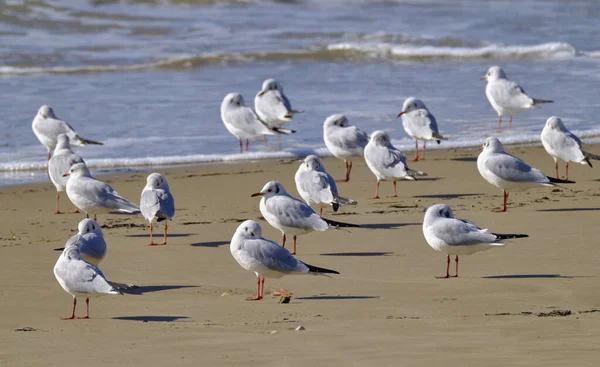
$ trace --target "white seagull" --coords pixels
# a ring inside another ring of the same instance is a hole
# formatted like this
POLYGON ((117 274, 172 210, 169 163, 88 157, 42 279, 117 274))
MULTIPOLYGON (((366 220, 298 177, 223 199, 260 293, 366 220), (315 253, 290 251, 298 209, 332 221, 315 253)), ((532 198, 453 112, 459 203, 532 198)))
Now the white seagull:
MULTIPOLYGON (((141 194, 140 209, 143 216, 149 221, 150 227, 150 242, 148 246, 156 245, 153 241, 153 237, 152 233, 153 227, 152 221, 156 220, 158 222, 171 219, 175 213, 174 198, 170 191, 168 183, 161 173, 152 173, 147 178, 147 182, 141 194)), ((162 245, 167 245, 167 222, 164 223, 164 236, 162 245)))
POLYGON ((254 137, 266 135, 285 134, 295 133, 295 131, 270 125, 260 119, 252 109, 246 106, 243 97, 238 93, 228 93, 225 97, 221 105, 221 117, 224 124, 228 131, 239 139, 240 149, 240 154, 242 151, 242 140, 246 138, 246 151, 248 151, 249 139, 254 137))
POLYGON ((48 150, 48 159, 50 159, 51 153, 56 148, 58 135, 63 134, 67 135, 69 137, 71 145, 78 146, 82 146, 91 144, 98 145, 103 145, 103 143, 83 138, 77 134, 77 132, 66 122, 57 118, 52 108, 47 105, 41 106, 32 122, 32 129, 38 139, 48 150))
POLYGON ((327 275, 325 274, 339 274, 337 271, 313 266, 305 263, 297 259, 286 249, 280 246, 276 243, 267 239, 262 238, 262 231, 260 225, 252 220, 246 220, 237 229, 230 243, 230 250, 232 255, 242 268, 254 272, 257 277, 257 296, 247 298, 247 300, 259 300, 263 298, 264 292, 264 283, 265 277, 270 278, 280 278, 285 275, 296 274, 327 275))
MULTIPOLYGON (((52 156, 48 163, 48 170, 49 176, 56 189, 56 209, 54 214, 62 214, 59 210, 59 204, 60 192, 65 192, 67 183, 69 177, 64 177, 63 175, 70 170, 71 166, 77 163, 84 163, 84 160, 78 155, 73 152, 70 145, 69 138, 63 134, 59 134, 57 138, 57 143, 52 156)), ((77 209, 75 213, 79 212, 77 209)))
POLYGON ((582 150, 582 144, 581 140, 567 129, 560 118, 553 116, 548 119, 541 133, 541 140, 546 152, 554 158, 556 173, 556 178, 559 178, 558 163, 558 158, 566 162, 566 174, 565 179, 568 180, 568 176, 569 162, 575 162, 583 165, 587 164, 592 167, 590 160, 600 160, 600 156, 589 153, 582 150))
POLYGON ((324 231, 330 228, 345 227, 358 227, 358 225, 343 223, 334 221, 320 217, 309 205, 289 195, 284 188, 282 184, 276 181, 269 181, 260 192, 252 194, 251 197, 262 196, 259 207, 262 215, 269 224, 282 232, 282 246, 285 247, 286 238, 286 234, 293 235, 294 248, 292 254, 296 254, 296 236, 303 235, 315 231, 324 231))
POLYGON ((292 121, 293 115, 304 111, 293 109, 289 100, 285 95, 282 86, 274 79, 267 79, 263 82, 261 90, 256 95, 254 100, 255 110, 260 119, 270 125, 279 127, 288 122, 292 121))
POLYGON ((427 141, 436 141, 439 145, 442 140, 448 140, 444 136, 440 135, 435 117, 430 112, 422 101, 413 97, 410 97, 404 102, 402 111, 398 115, 397 117, 402 119, 403 126, 406 133, 415 140, 415 156, 411 161, 416 161, 425 159, 426 145, 427 141), (419 158, 418 140, 423 140, 423 154, 422 158, 419 158))
POLYGON ((528 109, 532 109, 539 108, 538 104, 547 103, 551 103, 554 101, 531 98, 516 82, 509 80, 504 70, 498 66, 491 66, 486 74, 479 79, 488 81, 485 92, 488 100, 498 115, 498 132, 501 131, 502 116, 506 115, 510 115, 509 124, 509 130, 512 126, 512 116, 520 113, 528 109))
POLYGON ((355 205, 358 203, 351 199, 344 198, 339 196, 335 180, 326 171, 320 159, 314 155, 309 155, 299 167, 295 175, 295 180, 297 191, 303 199, 308 205, 317 205, 320 209, 320 215, 322 215, 323 208, 330 205, 335 213, 341 205, 355 205))
POLYGON ((400 179, 412 180, 416 180, 415 176, 423 176, 427 174, 419 171, 412 170, 408 168, 405 155, 399 150, 393 146, 387 133, 383 131, 376 131, 371 134, 371 138, 364 151, 364 156, 366 163, 377 179, 376 186, 376 195, 372 199, 379 199, 379 187, 380 181, 393 180, 394 194, 392 197, 397 197, 396 181, 400 179))
POLYGON ((89 297, 93 297, 102 296, 108 294, 121 294, 105 277, 98 267, 82 259, 79 249, 75 243, 65 247, 65 248, 55 265, 54 272, 56 279, 64 290, 73 296, 73 306, 71 316, 62 319, 74 319, 77 300, 77 296, 86 297, 86 316, 76 318, 89 319, 89 297))
POLYGON ((482 151, 478 157, 477 162, 478 169, 482 177, 491 184, 503 190, 504 200, 503 208, 496 208, 492 211, 500 211, 505 212, 507 209, 507 200, 510 192, 517 191, 524 191, 530 188, 540 186, 554 186, 558 183, 574 183, 573 181, 561 180, 546 176, 543 172, 532 167, 520 159, 505 152, 502 144, 497 138, 488 137, 482 147, 482 151))
POLYGON ((324 142, 329 151, 336 157, 344 161, 346 168, 345 179, 339 181, 348 182, 350 177, 350 173, 352 168, 352 157, 362 157, 364 149, 370 139, 367 134, 356 127, 348 125, 348 119, 343 115, 337 113, 326 118, 323 125, 324 133, 324 142))
POLYGON ((482 229, 472 222, 467 220, 455 218, 451 209, 448 205, 442 204, 435 204, 428 208, 425 215, 423 225, 423 234, 428 244, 435 250, 447 254, 446 269, 446 275, 439 278, 449 278, 450 256, 455 254, 456 274, 452 277, 458 277, 458 273, 459 255, 470 255, 476 252, 487 250, 491 248, 505 246, 505 244, 499 241, 507 239, 522 238, 529 237, 525 234, 499 234, 488 232, 488 229, 482 229))
POLYGON ((100 225, 93 219, 86 218, 81 221, 78 226, 78 233, 70 238, 65 244, 65 248, 73 245, 77 246, 81 256, 84 260, 96 266, 106 257, 107 247, 100 225))
POLYGON ((84 163, 77 163, 71 167, 70 171, 64 174, 69 177, 66 188, 67 195, 73 204, 87 215, 92 214, 96 220, 96 213, 104 213, 114 211, 118 211, 133 214, 139 212, 139 207, 120 196, 112 187, 107 184, 92 177, 88 168, 84 163))

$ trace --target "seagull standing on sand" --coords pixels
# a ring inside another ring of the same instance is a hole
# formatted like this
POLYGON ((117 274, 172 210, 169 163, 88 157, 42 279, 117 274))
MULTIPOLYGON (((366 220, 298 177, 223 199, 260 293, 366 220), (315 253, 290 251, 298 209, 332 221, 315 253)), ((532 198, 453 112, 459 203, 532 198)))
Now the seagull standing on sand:
POLYGON ((398 115, 397 117, 402 119, 403 126, 406 133, 415 140, 415 156, 411 161, 425 160, 426 145, 427 141, 436 141, 439 145, 442 140, 448 140, 439 133, 436 119, 429 111, 422 101, 413 97, 410 97, 404 102, 402 111, 398 115), (423 154, 422 158, 419 158, 418 140, 423 140, 423 154))
POLYGON ((349 182, 350 174, 352 167, 352 157, 362 157, 364 152, 365 147, 369 141, 368 135, 356 127, 348 125, 348 119, 343 115, 339 114, 335 114, 328 117, 324 122, 323 128, 324 130, 324 142, 329 151, 336 157, 344 161, 346 168, 346 172, 345 179, 338 181, 349 182))
POLYGON ((248 151, 249 139, 254 137, 266 135, 285 134, 295 133, 295 131, 270 125, 261 120, 252 109, 246 106, 243 97, 238 93, 228 93, 225 97, 221 105, 221 117, 224 124, 228 131, 239 139, 240 153, 242 153, 243 139, 246 139, 246 151, 248 151))
POLYGON ((79 248, 74 244, 66 246, 55 265, 54 272, 56 279, 64 290, 73 296, 73 303, 72 314, 68 317, 60 319, 74 319, 77 300, 77 296, 86 297, 86 315, 83 317, 76 317, 82 319, 89 319, 89 297, 93 297, 102 296, 108 294, 120 294, 105 277, 98 267, 82 259, 79 248))
POLYGON ((230 243, 230 250, 232 255, 242 268, 254 272, 257 277, 257 296, 247 298, 247 300, 259 300, 263 298, 265 277, 272 278, 280 278, 285 275, 296 274, 327 275, 325 274, 339 274, 337 271, 313 266, 305 263, 297 259, 286 249, 280 246, 275 242, 262 238, 262 231, 260 225, 252 220, 246 220, 237 229, 230 243))
POLYGON ((565 179, 568 180, 568 176, 569 162, 574 162, 592 167, 590 160, 600 160, 600 156, 589 153, 582 150, 582 144, 581 140, 567 129, 560 118, 553 116, 548 119, 541 134, 541 140, 546 152, 554 158, 556 173, 556 178, 559 178, 558 163, 558 158, 566 162, 566 174, 565 179))
POLYGON ((78 233, 70 238, 65 245, 65 248, 74 245, 77 247, 83 260, 87 261, 95 266, 99 266, 99 264, 104 258, 106 256, 107 248, 100 225, 93 219, 86 218, 81 221, 78 226, 78 233))
MULTIPOLYGON (((174 216, 175 210, 174 199, 170 191, 168 183, 161 173, 152 173, 147 178, 147 182, 141 194, 140 209, 143 216, 149 221, 150 227, 150 242, 148 246, 156 245, 153 241, 153 236, 152 232, 153 228, 153 220, 159 222, 170 219, 174 216)), ((167 232, 168 226, 166 221, 164 227, 164 236, 162 245, 167 245, 167 232)))
POLYGON ((303 235, 315 231, 324 231, 330 228, 343 227, 358 227, 358 225, 343 223, 334 221, 320 217, 309 205, 289 195, 285 190, 282 184, 276 181, 269 181, 260 192, 252 194, 251 197, 262 196, 259 207, 262 215, 269 224, 282 232, 282 246, 285 247, 286 238, 286 234, 293 235, 294 248, 292 254, 296 254, 296 236, 303 235))
POLYGON ((67 135, 70 140, 70 144, 76 146, 82 146, 91 144, 98 145, 103 145, 103 143, 82 138, 77 133, 69 124, 64 121, 57 118, 53 110, 50 106, 44 105, 41 106, 32 123, 32 129, 38 139, 48 150, 48 160, 51 158, 51 152, 56 148, 58 135, 63 134, 67 135))
MULTIPOLYGON (((50 178, 56 189, 56 209, 54 214, 62 214, 59 210, 59 204, 60 192, 65 192, 67 183, 69 177, 63 177, 64 173, 68 172, 72 166, 77 163, 84 163, 83 159, 72 151, 71 148, 68 137, 63 134, 59 134, 57 138, 57 143, 52 156, 48 163, 48 171, 50 178)), ((75 213, 79 212, 77 209, 75 213)))
POLYGON ((288 122, 292 121, 293 115, 304 111, 293 109, 289 100, 285 95, 282 86, 274 79, 267 79, 262 83, 262 88, 256 95, 254 100, 255 110, 261 120, 270 125, 279 127, 288 122))
POLYGON ((323 208, 330 205, 335 213, 341 205, 355 205, 358 203, 351 199, 343 198, 338 195, 337 187, 334 179, 326 171, 320 159, 314 155, 308 155, 298 169, 295 175, 295 181, 298 192, 305 202, 309 205, 315 205, 319 207, 320 211, 319 215, 322 215, 323 208))
POLYGON ((510 115, 509 124, 509 129, 512 129, 512 116, 520 113, 528 109, 532 109, 539 108, 538 104, 547 103, 551 103, 554 101, 531 98, 516 82, 509 80, 504 70, 498 66, 489 67, 488 73, 479 79, 488 81, 485 92, 488 100, 498 115, 498 127, 497 132, 501 131, 502 116, 506 115, 510 115))
POLYGON ((524 191, 532 187, 545 186, 554 186, 558 183, 574 183, 573 181, 561 180, 548 177, 541 171, 530 166, 520 159, 505 152, 502 143, 496 138, 488 137, 482 147, 482 151, 478 157, 477 162, 478 169, 482 177, 491 184, 503 190, 504 200, 503 208, 496 208, 492 210, 505 212, 507 209, 507 200, 509 195, 509 191, 524 191))
POLYGON ((70 170, 65 176, 70 176, 66 188, 67 194, 72 203, 89 217, 91 213, 96 220, 96 214, 116 211, 133 214, 139 212, 139 207, 120 196, 114 189, 107 184, 92 177, 88 168, 84 163, 78 163, 72 166, 70 170))
POLYGON ((488 232, 488 229, 482 229, 472 222, 467 220, 455 218, 451 209, 448 205, 442 204, 435 204, 427 209, 424 219, 423 226, 423 234, 428 244, 435 250, 447 254, 446 269, 446 275, 438 278, 449 278, 450 256, 455 254, 456 272, 453 277, 458 277, 459 255, 470 255, 476 252, 487 250, 491 248, 505 246, 505 244, 499 241, 507 239, 522 238, 529 237, 525 234, 499 234, 488 232))
POLYGON ((372 199, 379 199, 379 189, 380 181, 393 180, 394 194, 392 197, 397 197, 396 181, 400 179, 412 180, 416 180, 415 176, 423 176, 427 174, 419 171, 415 171, 408 168, 405 155, 391 144, 388 134, 383 131, 376 131, 371 134, 371 138, 364 151, 364 156, 366 163, 377 179, 376 186, 376 196, 372 199))

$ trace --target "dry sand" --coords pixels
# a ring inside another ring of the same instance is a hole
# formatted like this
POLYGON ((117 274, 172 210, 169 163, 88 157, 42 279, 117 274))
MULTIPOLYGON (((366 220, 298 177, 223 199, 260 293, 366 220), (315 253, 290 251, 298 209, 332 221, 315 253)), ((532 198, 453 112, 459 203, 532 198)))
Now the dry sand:
MULTIPOLYGON (((399 182, 399 198, 372 200, 375 179, 363 162, 355 162, 351 182, 338 185, 341 194, 359 201, 359 206, 342 208, 340 215, 324 214, 332 219, 360 224, 365 228, 314 233, 299 237, 298 257, 307 263, 339 270, 341 275, 332 277, 292 276, 266 281, 266 289, 284 287, 294 293, 291 304, 279 304, 276 297, 253 302, 243 300, 255 292, 255 276, 239 267, 230 254, 228 243, 240 221, 260 218, 257 199, 248 197, 269 180, 280 180, 292 195, 297 195, 293 179, 298 162, 268 161, 163 170, 175 195, 177 208, 168 246, 146 247, 147 225, 141 216, 104 215, 99 217, 110 250, 100 267, 110 280, 139 284, 139 295, 109 296, 91 300, 91 320, 60 321, 59 317, 70 314, 71 297, 60 288, 51 271, 60 252, 53 251, 73 235, 82 214, 54 215, 54 190, 49 183, 0 188, 2 228, 0 232, 0 364, 8 366, 113 366, 117 365, 272 366, 497 366, 530 365, 559 366, 597 366, 600 358, 600 262, 598 214, 600 208, 599 169, 572 164, 572 190, 541 188, 511 195, 508 213, 491 213, 490 208, 501 205, 501 193, 480 177, 475 164, 476 150, 428 152, 428 160, 410 165, 430 175, 419 182, 399 182), (421 224, 426 207, 441 202, 449 204, 457 215, 501 233, 528 233, 531 238, 507 242, 507 247, 461 257, 460 279, 434 279, 445 271, 445 255, 432 251, 423 238, 421 224), (570 309, 569 316, 541 317, 537 314, 570 309), (302 324, 306 331, 293 331, 302 324)), ((137 202, 148 172, 101 176, 125 197, 137 202)), ((551 175, 554 171, 552 160, 541 148, 508 147, 509 151, 551 175)), ((333 176, 343 176, 343 162, 328 158, 323 162, 333 176)), ((281 235, 261 219, 264 237, 279 241, 281 235)), ((391 183, 382 183, 381 194, 391 194, 391 183)), ((71 208, 65 194, 61 208, 71 208)), ((85 313, 82 299, 76 314, 85 313)), ((600 152, 600 146, 589 146, 588 150, 600 152)))

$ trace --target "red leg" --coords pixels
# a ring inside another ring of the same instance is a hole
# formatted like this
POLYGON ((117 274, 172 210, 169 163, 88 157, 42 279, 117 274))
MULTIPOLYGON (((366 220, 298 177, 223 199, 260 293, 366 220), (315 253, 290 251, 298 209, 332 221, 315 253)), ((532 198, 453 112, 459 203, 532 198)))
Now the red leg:
POLYGON ((149 232, 150 230, 150 242, 146 245, 149 246, 153 246, 157 245, 157 244, 153 242, 153 225, 154 224, 150 223, 149 232))
POLYGON ((447 259, 446 264, 447 262, 446 270, 446 274, 445 276, 437 277, 435 278, 441 279, 448 278, 450 277, 449 273, 450 259, 450 255, 447 255, 447 259))
POLYGON ((63 214, 63 213, 59 211, 59 203, 60 193, 61 192, 57 191, 56 196, 56 212, 55 210, 54 214, 63 214))
POLYGON ((97 221, 96 214, 94 214, 94 219, 93 217, 94 221, 97 221))
POLYGON ((296 249, 297 237, 295 234, 293 237, 293 252, 290 253, 293 255, 297 254, 296 253, 296 249))
POLYGON ((426 146, 426 141, 424 141, 423 146, 423 154, 421 158, 419 159, 421 160, 425 160, 426 146))
POLYGON ((47 160, 49 161, 51 157, 51 153, 52 152, 48 151, 48 155, 47 160))
POLYGON ((419 151, 418 146, 418 141, 419 140, 415 139, 415 157, 410 161, 418 161, 419 159, 419 154, 418 156, 419 151))
POLYGON ((497 131, 498 133, 502 131, 501 130, 502 117, 500 114, 498 117, 498 124, 497 131))
POLYGON ((239 143, 240 153, 243 153, 243 144, 242 139, 239 139, 239 143))
POLYGON ((260 298, 263 298, 264 296, 264 287, 265 279, 263 276, 261 280, 261 285, 260 298))
MULTIPOLYGON (((261 289, 261 281, 260 277, 257 277, 257 295, 253 297, 249 297, 245 299, 247 300, 259 300, 262 298, 261 289)), ((264 281, 263 279, 263 283, 264 285, 264 281)))
POLYGON ((346 182, 348 182, 349 181, 352 168, 352 166, 353 162, 351 162, 353 161, 349 162, 349 164, 346 176, 346 182))
POLYGON ((345 163, 345 168, 346 170, 345 179, 339 179, 335 181, 337 182, 348 182, 349 178, 349 164, 346 160, 345 163))
POLYGON ((246 143, 245 148, 246 152, 248 152, 249 143, 249 139, 246 139, 246 143))
POLYGON ((61 317, 61 320, 71 320, 75 318, 75 311, 77 302, 76 297, 73 297, 73 304, 72 313, 70 317, 61 317))
POLYGON ((284 247, 285 249, 286 237, 285 232, 282 237, 282 247, 284 247))
MULTIPOLYGON (((456 255, 455 262, 456 270, 455 268, 456 272, 455 275, 452 277, 458 277, 458 272, 459 260, 458 255, 456 255)), ((449 256, 448 259, 449 261, 449 256)))
POLYGON ((555 162, 556 178, 559 179, 558 163, 558 161, 555 161, 555 162))
POLYGON ((319 215, 322 216, 323 209, 321 206, 319 215))
POLYGON ((512 128, 512 116, 510 116, 509 119, 509 130, 513 129, 512 128))
POLYGON ((77 319, 89 319, 89 298, 86 298, 86 315, 82 317, 77 317, 77 319))
POLYGON ((89 215, 90 214, 86 213, 86 219, 89 219, 89 215))
POLYGON ((69 213, 76 213, 76 214, 80 213, 79 209, 77 208, 74 209, 74 210, 69 213))
POLYGON ((397 189, 396 184, 397 186, 397 181, 393 181, 394 195, 393 195, 389 197, 394 198, 398 197, 397 194, 397 189))
POLYGON ((164 232, 163 243, 160 244, 162 245, 166 245, 167 243, 167 233, 168 227, 167 223, 165 223, 164 228, 164 232))
POLYGON ((378 199, 380 198, 378 192, 379 192, 379 188, 380 182, 381 181, 377 180, 376 185, 376 193, 375 197, 370 198, 373 199, 378 199))
POLYGON ((570 163, 566 162, 566 173, 565 180, 568 180, 568 174, 569 164, 570 163))

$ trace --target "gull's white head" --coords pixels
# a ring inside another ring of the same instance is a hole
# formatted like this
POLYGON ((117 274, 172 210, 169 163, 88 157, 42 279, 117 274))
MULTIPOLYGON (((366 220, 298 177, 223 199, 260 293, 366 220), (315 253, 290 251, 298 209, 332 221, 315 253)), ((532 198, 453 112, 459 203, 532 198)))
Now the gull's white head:
POLYGON ((70 140, 68 136, 64 134, 59 134, 57 137, 57 144, 55 150, 65 149, 69 149, 71 148, 70 144, 70 140))
POLYGON ((245 106, 245 102, 244 99, 241 94, 237 93, 230 93, 225 96, 225 97, 222 103, 221 108, 222 112, 225 109, 230 108, 234 108, 241 107, 245 106))
POLYGON ((485 141, 482 147, 483 152, 494 153, 500 153, 504 152, 504 149, 502 144, 497 138, 493 137, 488 137, 485 141))
POLYGON ((370 141, 371 142, 377 146, 387 146, 390 144, 390 140, 389 136, 386 132, 380 130, 376 131, 375 131, 371 134, 370 141))
POLYGON ((79 235, 83 235, 87 233, 95 233, 102 234, 102 232, 100 226, 95 220, 87 218, 81 221, 78 226, 78 231, 79 235))
POLYGON ((283 93, 283 89, 281 85, 274 79, 270 78, 268 79, 267 79, 263 82, 261 91, 258 94, 258 96, 261 96, 267 92, 271 90, 276 90, 282 93, 283 93))
POLYGON ((305 158, 303 165, 305 166, 307 170, 312 171, 322 171, 323 167, 322 163, 319 158, 315 155, 310 155, 305 158))
POLYGON ((265 198, 269 198, 275 196, 285 194, 287 193, 281 183, 277 181, 271 181, 265 184, 265 185, 260 192, 252 194, 251 197, 261 196, 265 198))
POLYGON ((163 189, 168 191, 169 189, 168 183, 162 174, 158 173, 151 173, 147 178, 146 188, 147 187, 153 189, 163 189))
POLYGON ((262 230, 259 224, 252 220, 247 220, 242 223, 237 228, 234 236, 237 236, 246 239, 258 239, 262 237, 262 230))
POLYGON ((409 97, 409 98, 405 100, 402 111, 399 113, 397 117, 399 117, 403 115, 411 112, 415 110, 423 109, 427 109, 425 105, 422 101, 418 99, 413 97, 409 97))
POLYGON ((493 66, 488 69, 488 71, 485 75, 480 78, 481 80, 494 81, 500 79, 508 79, 506 74, 505 72, 501 67, 497 66, 493 66))
POLYGON ((63 175, 63 177, 69 176, 76 177, 91 177, 91 174, 86 164, 84 163, 75 163, 68 172, 63 175))
POLYGON ((555 116, 553 116, 548 119, 546 123, 546 127, 552 129, 556 130, 563 131, 567 130, 565 126, 560 118, 555 116))
POLYGON ((429 207, 426 212, 424 219, 424 225, 427 226, 434 220, 438 218, 454 218, 452 210, 448 205, 442 204, 436 204, 429 207))
POLYGON ((324 122, 324 128, 337 127, 349 127, 348 120, 344 115, 340 114, 335 114, 326 118, 324 122))
POLYGON ((53 110, 50 106, 46 105, 44 105, 40 107, 37 114, 39 117, 44 119, 48 118, 52 118, 56 119, 56 117, 53 110))

